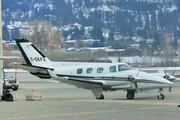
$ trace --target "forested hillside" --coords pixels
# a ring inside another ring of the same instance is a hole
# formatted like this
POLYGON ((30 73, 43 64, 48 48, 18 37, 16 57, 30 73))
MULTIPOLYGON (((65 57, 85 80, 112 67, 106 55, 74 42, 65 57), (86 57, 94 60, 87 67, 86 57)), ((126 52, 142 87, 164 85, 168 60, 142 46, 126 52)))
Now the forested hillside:
MULTIPOLYGON (((175 34, 175 38, 177 39, 179 38, 180 18, 180 0, 2 0, 3 12, 3 21, 5 25, 9 25, 16 21, 27 22, 37 20, 42 21, 47 20, 53 25, 59 28, 66 25, 70 25, 74 23, 80 23, 83 27, 88 26, 92 26, 97 28, 94 34, 97 33, 98 28, 102 28, 110 30, 109 36, 114 36, 117 32, 123 35, 128 36, 133 36, 137 35, 138 36, 143 37, 143 39, 152 39, 159 40, 159 31, 163 33, 168 32, 175 34)), ((64 32, 64 36, 68 37, 69 32, 64 32)), ((71 38, 74 39, 79 39, 84 35, 80 35, 82 36, 71 38)), ((13 34, 17 33, 15 30, 13 34)), ((102 36, 98 38, 102 39, 102 36)), ((110 38, 113 40, 113 37, 110 38)))
POLYGON ((62 21, 62 24, 67 24, 77 22, 85 26, 90 25, 97 23, 102 23, 102 25, 109 25, 114 24, 115 28, 121 31, 126 31, 132 34, 131 31, 133 29, 145 29, 168 30, 173 30, 179 27, 180 19, 179 11, 180 4, 180 0, 29 0, 2 0, 3 10, 3 19, 6 24, 9 24, 10 21, 18 21, 16 20, 25 21, 30 21, 38 19, 39 20, 47 20, 56 25, 60 22, 57 21, 62 21))

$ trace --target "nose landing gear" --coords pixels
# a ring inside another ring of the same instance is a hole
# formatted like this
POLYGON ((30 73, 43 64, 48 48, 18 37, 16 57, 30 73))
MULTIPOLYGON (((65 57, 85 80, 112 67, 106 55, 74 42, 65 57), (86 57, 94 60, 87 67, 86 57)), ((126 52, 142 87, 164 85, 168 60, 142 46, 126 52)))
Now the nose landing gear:
POLYGON ((164 100, 164 98, 165 98, 163 94, 160 93, 157 97, 159 101, 160 100, 164 100))

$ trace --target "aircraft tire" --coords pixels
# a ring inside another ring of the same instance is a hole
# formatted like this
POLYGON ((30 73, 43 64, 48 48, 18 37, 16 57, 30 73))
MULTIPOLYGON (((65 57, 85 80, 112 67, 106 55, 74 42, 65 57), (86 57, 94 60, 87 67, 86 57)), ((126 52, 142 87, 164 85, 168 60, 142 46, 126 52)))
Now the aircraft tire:
POLYGON ((127 92, 126 96, 128 100, 129 99, 134 99, 134 93, 132 92, 127 92))
POLYGON ((12 91, 17 91, 18 89, 18 87, 16 87, 12 89, 14 90, 12 91))
POLYGON ((1 96, 1 100, 5 100, 5 96, 1 96))
POLYGON ((5 98, 6 101, 13 102, 13 96, 11 94, 7 94, 5 98))
POLYGON ((158 100, 164 100, 164 98, 165 98, 163 94, 160 94, 157 96, 158 100))
POLYGON ((104 95, 102 93, 101 96, 98 98, 95 99, 104 100, 104 95))

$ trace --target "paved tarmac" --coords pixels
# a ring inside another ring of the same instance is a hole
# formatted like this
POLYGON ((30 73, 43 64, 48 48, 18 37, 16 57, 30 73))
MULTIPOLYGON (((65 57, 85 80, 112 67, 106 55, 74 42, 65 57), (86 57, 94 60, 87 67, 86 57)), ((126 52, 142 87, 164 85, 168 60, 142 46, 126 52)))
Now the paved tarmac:
MULTIPOLYGON (((157 93, 140 94, 132 100, 126 100, 126 92, 122 91, 108 92, 104 92, 105 100, 96 100, 90 90, 78 89, 76 87, 64 84, 58 83, 54 81, 50 83, 48 79, 44 81, 32 76, 28 73, 18 73, 18 79, 20 83, 20 89, 16 92, 11 91, 13 95, 18 94, 19 100, 12 102, 1 101, 0 104, 1 107, 0 112, 0 120, 171 120, 180 120, 180 107, 177 106, 180 105, 180 81, 176 81, 173 87, 171 95, 169 94, 167 89, 164 89, 163 93, 165 96, 165 100, 157 100, 157 93), (26 93, 31 92, 33 90, 36 92, 41 92, 42 96, 42 101, 26 101, 25 98, 26 93)), ((13 75, 15 73, 8 73, 13 75)))

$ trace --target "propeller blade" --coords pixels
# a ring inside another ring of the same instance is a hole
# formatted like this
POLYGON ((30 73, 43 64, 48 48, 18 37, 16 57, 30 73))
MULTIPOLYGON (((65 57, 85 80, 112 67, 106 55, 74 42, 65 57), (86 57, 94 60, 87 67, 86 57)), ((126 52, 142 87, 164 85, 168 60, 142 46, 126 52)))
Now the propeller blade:
POLYGON ((173 73, 172 74, 173 76, 176 71, 175 69, 173 73))

